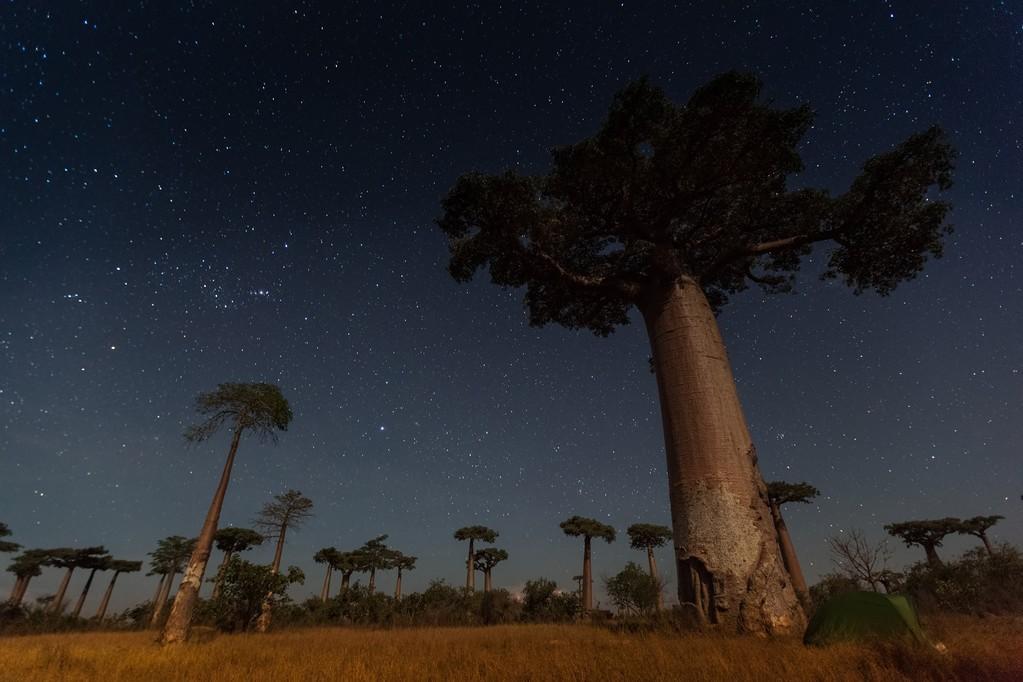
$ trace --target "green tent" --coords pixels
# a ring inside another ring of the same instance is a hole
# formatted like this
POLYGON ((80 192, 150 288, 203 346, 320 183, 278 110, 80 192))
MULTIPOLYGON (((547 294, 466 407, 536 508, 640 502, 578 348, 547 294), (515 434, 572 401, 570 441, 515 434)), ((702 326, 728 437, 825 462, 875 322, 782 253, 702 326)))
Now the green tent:
POLYGON ((928 642, 920 627, 916 612, 904 595, 889 595, 872 592, 851 592, 835 596, 824 603, 815 611, 804 636, 804 644, 821 645, 836 642, 876 637, 885 638, 905 637, 920 643, 928 642))

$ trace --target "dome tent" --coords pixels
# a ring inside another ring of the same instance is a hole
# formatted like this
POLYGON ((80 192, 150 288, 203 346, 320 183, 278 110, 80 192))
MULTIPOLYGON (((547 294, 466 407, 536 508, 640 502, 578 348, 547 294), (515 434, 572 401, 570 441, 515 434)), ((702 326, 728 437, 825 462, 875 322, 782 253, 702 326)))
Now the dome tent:
POLYGON ((804 636, 804 644, 821 645, 835 642, 869 638, 908 638, 920 643, 928 643, 921 629, 915 610, 904 595, 889 595, 872 592, 850 592, 833 597, 820 606, 813 615, 804 636))

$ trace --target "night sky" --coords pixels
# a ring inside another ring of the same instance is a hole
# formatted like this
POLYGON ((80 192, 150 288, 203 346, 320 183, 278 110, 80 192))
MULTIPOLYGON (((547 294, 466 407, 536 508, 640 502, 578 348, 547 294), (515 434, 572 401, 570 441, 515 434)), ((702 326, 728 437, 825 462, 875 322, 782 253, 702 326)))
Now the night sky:
MULTIPOLYGON (((271 495, 296 487, 315 501, 316 517, 290 538, 283 558, 309 575, 296 599, 318 590, 323 569, 310 558, 322 546, 352 549, 376 534, 420 560, 405 589, 423 589, 431 578, 464 581, 464 544, 451 539, 456 527, 479 523, 496 528, 512 558, 495 569, 495 585, 513 588, 542 575, 568 588, 581 568, 581 541, 563 536, 557 523, 574 514, 597 517, 619 529, 618 542, 594 547, 594 575, 609 575, 643 554, 629 549, 624 529, 633 522, 670 522, 659 410, 644 330, 635 323, 602 340, 586 332, 528 327, 520 291, 497 289, 483 277, 461 286, 446 273, 447 245, 434 223, 443 195, 463 171, 546 171, 551 148, 595 133, 616 90, 645 73, 679 102, 717 73, 734 68, 756 70, 779 107, 812 102, 818 119, 801 146, 807 171, 794 181, 842 192, 866 158, 937 122, 959 150, 947 255, 889 297, 855 296, 839 282, 819 282, 820 259, 804 268, 795 295, 768 297, 753 289, 736 298, 719 317, 766 479, 808 480, 824 492, 818 503, 785 511, 809 580, 829 570, 826 537, 858 528, 880 541, 885 523, 916 518, 1002 514, 994 539, 1023 543, 1023 235, 1023 9, 1018 3, 762 3, 561 3, 468 3, 439 14, 435 3, 105 2, 32 2, 0 5, 0 518, 27 547, 105 545, 120 559, 142 559, 164 535, 197 535, 229 444, 227 432, 195 449, 183 442, 196 395, 228 380, 277 382, 296 413, 277 448, 244 439, 220 523, 247 526, 271 495)), ((119 580, 118 609, 149 597, 156 580, 137 574, 119 580)), ((29 599, 54 592, 61 572, 49 568, 31 584, 29 599)), ((948 557, 977 543, 952 537, 943 550, 948 557)), ((924 554, 897 546, 897 567, 924 554)), ((675 598, 670 549, 659 554, 675 598)), ((269 562, 273 548, 261 548, 245 558, 269 562)), ((1 574, 0 593, 8 591, 14 576, 1 574)))

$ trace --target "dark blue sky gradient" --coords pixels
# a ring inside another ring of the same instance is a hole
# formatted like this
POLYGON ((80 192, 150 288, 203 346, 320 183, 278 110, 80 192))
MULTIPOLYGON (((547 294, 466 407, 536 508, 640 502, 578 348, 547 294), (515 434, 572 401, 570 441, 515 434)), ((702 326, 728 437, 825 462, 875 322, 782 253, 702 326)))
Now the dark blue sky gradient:
MULTIPOLYGON (((995 539, 1023 542, 1023 414, 1023 185, 1023 13, 1014 2, 959 6, 925 3, 786 3, 783 10, 736 3, 469 3, 438 13, 434 3, 33 3, 0 5, 0 518, 29 547, 104 544, 119 558, 142 559, 161 536, 197 534, 226 453, 228 435, 191 450, 182 439, 196 394, 224 381, 276 381, 294 406, 296 420, 276 448, 244 441, 221 522, 246 526, 270 495, 296 487, 315 500, 316 518, 290 537, 284 558, 310 574, 299 598, 318 589, 320 569, 310 558, 319 547, 353 548, 378 533, 420 560, 405 589, 422 589, 432 577, 461 582, 465 548, 450 537, 457 527, 481 522, 498 530, 511 558, 495 570, 496 585, 514 587, 542 574, 567 587, 580 568, 581 543, 562 535, 557 524, 571 514, 595 516, 623 531, 631 522, 669 522, 662 434, 645 333, 635 324, 609 337, 527 325, 519 291, 499 290, 483 280, 459 286, 446 274, 446 243, 433 222, 443 194, 462 171, 546 170, 549 148, 588 136, 598 128, 614 91, 645 73, 678 101, 715 74, 736 67, 761 73, 767 98, 786 106, 809 100, 818 116, 802 147, 807 170, 796 182, 843 191, 864 160, 935 122, 945 126, 959 152, 948 255, 884 300, 815 279, 819 266, 807 263, 796 295, 766 298, 754 290, 736 298, 720 319, 766 477, 810 481, 824 492, 817 504, 785 510, 809 578, 829 570, 826 537, 858 527, 879 541, 884 523, 914 518, 1003 514, 995 539)), ((594 550, 598 577, 642 557, 622 539, 594 550)), ((117 609, 149 597, 154 579, 135 574, 120 581, 117 609)), ((50 569, 32 583, 30 598, 54 591, 60 572, 50 569)), ((954 555, 974 542, 953 537, 943 552, 954 555)), ((898 566, 922 554, 899 547, 898 566)), ((668 549, 659 556, 673 581, 668 549)), ((269 561, 269 547, 249 557, 269 561)))

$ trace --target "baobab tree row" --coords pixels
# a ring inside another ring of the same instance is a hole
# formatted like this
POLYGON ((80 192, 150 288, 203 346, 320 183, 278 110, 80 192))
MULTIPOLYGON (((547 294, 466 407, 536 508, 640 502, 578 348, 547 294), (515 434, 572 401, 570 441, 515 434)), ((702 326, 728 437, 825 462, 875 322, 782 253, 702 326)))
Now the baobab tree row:
POLYGON ((952 534, 969 535, 980 539, 989 557, 994 554, 987 534, 990 529, 1005 517, 998 515, 990 516, 976 516, 964 520, 954 517, 946 517, 941 519, 909 521, 889 524, 884 527, 889 534, 902 540, 907 547, 918 546, 924 549, 927 561, 933 567, 940 567, 942 563, 936 549, 942 546, 944 538, 952 534))
POLYGON ((353 573, 368 573, 368 590, 373 594, 376 590, 376 573, 380 570, 397 570, 394 597, 400 600, 402 595, 402 579, 404 572, 414 569, 418 558, 389 547, 384 543, 388 536, 382 535, 369 540, 359 548, 351 551, 343 552, 333 547, 322 548, 313 557, 315 561, 326 565, 326 571, 320 597, 325 602, 330 596, 332 576, 335 571, 341 574, 340 592, 347 590, 350 585, 350 579, 353 573))

